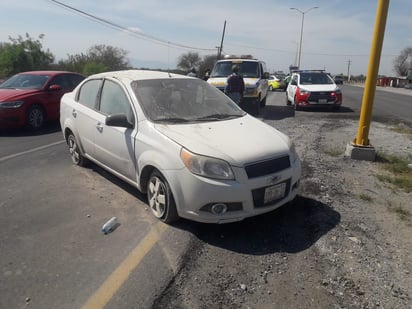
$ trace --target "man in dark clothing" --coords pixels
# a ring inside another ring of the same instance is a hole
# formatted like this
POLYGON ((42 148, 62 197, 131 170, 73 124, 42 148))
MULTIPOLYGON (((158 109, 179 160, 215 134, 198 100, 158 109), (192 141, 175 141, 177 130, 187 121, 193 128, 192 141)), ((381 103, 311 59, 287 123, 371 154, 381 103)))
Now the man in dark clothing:
POLYGON ((227 81, 227 85, 225 89, 225 93, 236 103, 239 105, 243 97, 244 87, 245 89, 244 81, 242 76, 238 74, 239 67, 237 65, 233 65, 232 68, 232 74, 228 77, 227 81))

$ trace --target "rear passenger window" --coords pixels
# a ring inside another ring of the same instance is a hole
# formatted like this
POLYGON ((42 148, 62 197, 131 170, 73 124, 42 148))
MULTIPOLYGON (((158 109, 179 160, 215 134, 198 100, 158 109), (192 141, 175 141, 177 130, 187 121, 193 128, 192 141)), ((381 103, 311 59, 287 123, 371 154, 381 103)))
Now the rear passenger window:
POLYGON ((78 97, 78 102, 93 109, 96 109, 96 106, 97 98, 101 82, 100 78, 95 80, 91 80, 82 85, 79 92, 78 97))

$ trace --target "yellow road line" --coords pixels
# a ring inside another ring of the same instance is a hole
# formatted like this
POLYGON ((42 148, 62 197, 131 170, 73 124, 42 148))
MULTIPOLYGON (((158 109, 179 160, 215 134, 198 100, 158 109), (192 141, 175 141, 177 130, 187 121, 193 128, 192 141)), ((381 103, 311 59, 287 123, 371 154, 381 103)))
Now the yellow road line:
POLYGON ((165 223, 158 222, 137 246, 117 268, 88 300, 83 306, 82 309, 95 309, 102 308, 111 300, 114 295, 120 288, 127 279, 132 271, 136 268, 145 256, 159 240, 162 233, 169 227, 165 223))

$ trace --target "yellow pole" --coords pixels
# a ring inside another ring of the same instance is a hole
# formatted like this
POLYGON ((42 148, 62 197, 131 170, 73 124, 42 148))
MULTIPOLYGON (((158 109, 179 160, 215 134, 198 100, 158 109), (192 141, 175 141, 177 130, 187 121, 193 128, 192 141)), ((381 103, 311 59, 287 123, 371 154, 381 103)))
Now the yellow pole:
POLYGON ((389 0, 378 0, 378 3, 374 31, 371 48, 367 75, 364 92, 358 129, 357 136, 353 143, 355 146, 366 147, 370 146, 368 135, 369 135, 369 129, 371 121, 371 117, 375 93, 378 73, 385 29, 389 5, 389 0))

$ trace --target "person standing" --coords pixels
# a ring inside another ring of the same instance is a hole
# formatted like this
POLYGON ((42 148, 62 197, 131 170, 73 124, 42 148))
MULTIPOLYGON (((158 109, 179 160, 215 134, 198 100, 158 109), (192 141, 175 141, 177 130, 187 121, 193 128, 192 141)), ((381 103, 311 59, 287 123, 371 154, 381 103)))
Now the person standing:
POLYGON ((241 101, 243 97, 244 89, 245 87, 243 77, 238 73, 239 69, 238 65, 233 65, 232 68, 232 74, 228 77, 227 81, 227 85, 225 89, 225 94, 227 94, 236 104, 240 105, 241 101))

